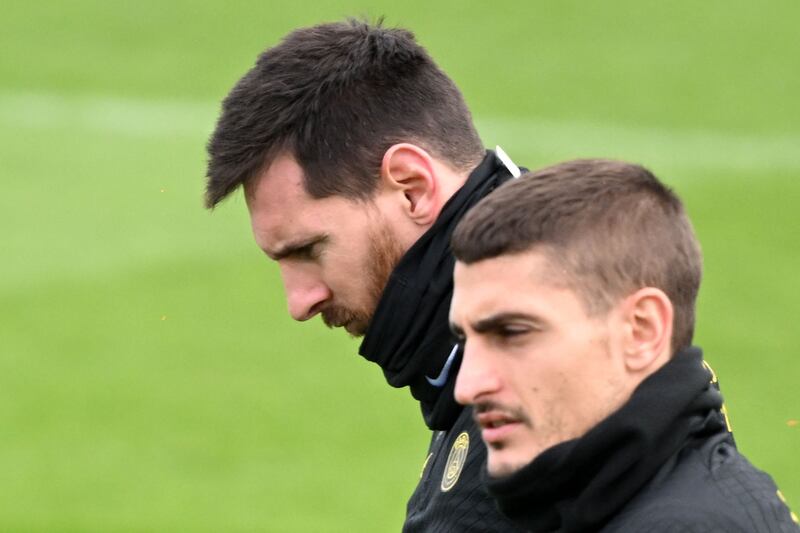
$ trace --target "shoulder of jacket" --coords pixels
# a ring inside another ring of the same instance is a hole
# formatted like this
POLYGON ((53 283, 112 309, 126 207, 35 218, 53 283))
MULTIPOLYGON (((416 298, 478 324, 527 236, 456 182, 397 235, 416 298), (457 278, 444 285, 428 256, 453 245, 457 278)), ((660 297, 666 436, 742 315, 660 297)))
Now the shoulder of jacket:
POLYGON ((647 505, 626 511, 620 514, 601 531, 605 533, 619 533, 633 531, 646 531, 650 533, 753 533, 749 530, 737 525, 736 521, 717 509, 708 509, 681 502, 663 502, 658 504, 647 505))
POLYGON ((756 468, 728 442, 717 442, 712 446, 679 454, 610 522, 608 532, 639 531, 682 533, 750 533, 788 531, 799 531, 792 522, 789 510, 779 498, 777 488, 769 475, 756 468))

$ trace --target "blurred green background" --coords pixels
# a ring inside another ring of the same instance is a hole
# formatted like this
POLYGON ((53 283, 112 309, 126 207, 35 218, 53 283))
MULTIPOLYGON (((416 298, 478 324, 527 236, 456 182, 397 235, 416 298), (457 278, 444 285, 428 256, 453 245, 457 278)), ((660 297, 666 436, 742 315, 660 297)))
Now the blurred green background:
POLYGON ((798 312, 800 246, 800 46, 796 28, 800 7, 796 0, 743 5, 720 1, 516 2, 286 2, 4 1, 0 23, 0 416, 0 531, 398 531, 425 455, 428 435, 409 393, 388 388, 379 370, 356 355, 357 343, 315 321, 296 325, 287 316, 277 273, 251 241, 244 203, 239 194, 211 213, 202 209, 206 142, 223 96, 259 53, 295 27, 355 15, 386 16, 387 24, 408 26, 463 90, 487 146, 502 145, 518 163, 533 168, 572 157, 615 156, 646 164, 683 196, 705 249, 706 274, 699 304, 698 340, 719 375, 739 445, 752 461, 772 474, 796 510, 800 507, 798 312))

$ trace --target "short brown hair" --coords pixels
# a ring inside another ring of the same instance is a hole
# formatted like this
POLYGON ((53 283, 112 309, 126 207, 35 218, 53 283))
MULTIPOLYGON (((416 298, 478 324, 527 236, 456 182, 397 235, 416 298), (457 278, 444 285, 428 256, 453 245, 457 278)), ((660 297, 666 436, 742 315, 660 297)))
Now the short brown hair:
POLYGON ((383 155, 391 145, 401 142, 413 142, 461 171, 471 170, 484 157, 484 150, 461 93, 407 30, 384 28, 381 21, 374 25, 353 20, 298 29, 288 34, 281 43, 263 52, 252 69, 237 83, 223 102, 221 115, 207 146, 209 157, 207 173, 206 206, 212 207, 259 172, 282 150, 291 153, 304 171, 306 191, 315 198, 337 195, 356 198, 370 198, 376 188, 383 155))
POLYGON ((467 264, 507 254, 519 253, 541 246, 549 252, 566 274, 567 281, 581 296, 590 313, 605 312, 620 298, 642 287, 655 287, 664 291, 674 305, 673 352, 691 344, 695 319, 695 302, 702 274, 702 261, 699 245, 680 199, 648 170, 638 165, 602 159, 587 159, 570 161, 530 173, 503 185, 471 209, 457 227, 452 238, 452 248, 456 259, 467 264))

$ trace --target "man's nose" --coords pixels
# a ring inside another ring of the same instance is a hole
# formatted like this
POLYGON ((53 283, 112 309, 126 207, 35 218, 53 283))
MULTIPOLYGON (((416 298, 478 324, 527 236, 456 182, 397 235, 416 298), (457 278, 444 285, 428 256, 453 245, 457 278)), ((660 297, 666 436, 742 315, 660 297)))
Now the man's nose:
POLYGON ((301 270, 286 266, 281 266, 281 271, 289 312, 294 320, 303 321, 307 320, 319 313, 323 306, 331 297, 331 291, 319 277, 301 270))
POLYGON ((473 404, 484 396, 498 391, 501 387, 501 379, 488 354, 468 342, 465 344, 463 357, 456 381, 454 394, 457 402, 464 405, 473 404))

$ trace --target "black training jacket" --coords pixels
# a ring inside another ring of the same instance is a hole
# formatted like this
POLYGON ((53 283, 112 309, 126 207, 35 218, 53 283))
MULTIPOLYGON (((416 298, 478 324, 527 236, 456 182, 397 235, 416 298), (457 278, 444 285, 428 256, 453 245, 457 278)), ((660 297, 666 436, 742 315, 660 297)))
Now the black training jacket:
POLYGON ((449 246, 450 237, 456 225, 470 207, 512 176, 493 152, 488 151, 484 159, 470 175, 461 189, 448 201, 434 224, 405 254, 391 275, 359 351, 362 356, 380 365, 389 384, 395 387, 409 387, 412 396, 419 401, 426 425, 434 431, 427 456, 420 458, 421 472, 419 484, 408 503, 403 532, 434 532, 483 533, 520 531, 498 512, 481 479, 486 452, 469 410, 457 404, 453 397, 454 380, 461 362, 461 353, 449 330, 448 313, 452 294, 454 261, 449 246))
POLYGON ((678 353, 665 366, 642 382, 625 405, 580 438, 559 444, 543 452, 529 464, 509 476, 488 481, 489 489, 506 515, 525 530, 538 533, 622 532, 678 533, 799 533, 797 517, 791 513, 770 476, 754 467, 738 452, 729 431, 720 393, 699 349, 692 348, 678 353))

